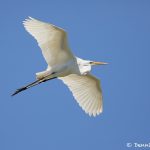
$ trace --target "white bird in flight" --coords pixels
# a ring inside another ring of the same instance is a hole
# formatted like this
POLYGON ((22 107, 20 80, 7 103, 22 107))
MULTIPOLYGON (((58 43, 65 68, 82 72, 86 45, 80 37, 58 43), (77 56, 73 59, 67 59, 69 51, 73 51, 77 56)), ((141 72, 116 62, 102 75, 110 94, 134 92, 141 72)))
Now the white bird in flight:
POLYGON ((83 110, 91 116, 95 116, 100 114, 101 113, 103 109, 102 100, 102 91, 100 86, 100 82, 97 78, 90 74, 91 68, 94 65, 103 65, 108 63, 102 62, 97 62, 89 60, 84 60, 73 55, 69 47, 67 39, 67 33, 61 28, 55 26, 51 24, 43 22, 33 18, 30 17, 24 21, 23 20, 23 24, 26 30, 37 40, 38 44, 42 51, 42 53, 48 65, 47 69, 44 71, 36 73, 36 81, 23 87, 16 90, 12 95, 12 96, 17 94, 22 91, 39 84, 49 80, 57 78, 63 81, 68 87, 72 93, 74 97, 83 110))

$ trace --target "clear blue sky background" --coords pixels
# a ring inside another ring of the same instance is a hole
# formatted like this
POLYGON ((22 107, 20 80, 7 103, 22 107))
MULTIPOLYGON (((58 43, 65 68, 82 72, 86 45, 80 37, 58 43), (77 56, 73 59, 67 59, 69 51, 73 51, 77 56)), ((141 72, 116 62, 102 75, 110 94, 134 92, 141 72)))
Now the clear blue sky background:
POLYGON ((146 0, 115 0, 111 1, 105 0, 81 1, 59 0, 15 0, 11 1, 5 0, 1 0, 0 5, 0 70, 0 150, 70 150, 108 150, 112 149, 119 150, 127 150, 126 143, 131 142, 148 143, 150 139, 149 128, 150 130, 150 94, 149 90, 150 84, 150 16, 150 1, 146 0), (92 71, 97 77, 101 79, 104 101, 104 112, 99 116, 95 118, 91 118, 82 111, 65 85, 60 80, 54 80, 33 88, 14 97, 9 96, 15 89, 35 80, 35 73, 44 70, 47 66, 39 48, 36 42, 24 29, 22 25, 22 21, 29 16, 31 16, 54 24, 66 29, 68 33, 70 45, 74 54, 82 58, 92 60, 109 62, 108 66, 95 67, 92 71))

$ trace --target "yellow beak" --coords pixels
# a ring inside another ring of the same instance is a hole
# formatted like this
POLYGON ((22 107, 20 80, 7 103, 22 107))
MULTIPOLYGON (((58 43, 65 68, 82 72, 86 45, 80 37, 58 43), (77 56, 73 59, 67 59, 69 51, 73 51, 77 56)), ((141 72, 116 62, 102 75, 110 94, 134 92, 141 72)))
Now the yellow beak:
POLYGON ((92 65, 105 65, 109 63, 103 62, 92 62, 92 65))

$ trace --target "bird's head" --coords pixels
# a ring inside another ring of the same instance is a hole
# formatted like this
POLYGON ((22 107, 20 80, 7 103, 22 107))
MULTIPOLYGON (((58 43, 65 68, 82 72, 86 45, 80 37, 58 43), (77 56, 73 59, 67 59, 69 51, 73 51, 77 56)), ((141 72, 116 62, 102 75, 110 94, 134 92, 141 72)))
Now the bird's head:
POLYGON ((76 57, 77 63, 79 67, 79 69, 82 75, 83 74, 84 74, 91 71, 92 67, 92 66, 99 65, 105 65, 109 63, 101 62, 94 61, 88 60, 84 60, 80 58, 76 57))
POLYGON ((76 57, 78 65, 84 66, 88 66, 101 65, 105 65, 109 63, 104 62, 100 62, 88 60, 84 60, 80 58, 76 57))

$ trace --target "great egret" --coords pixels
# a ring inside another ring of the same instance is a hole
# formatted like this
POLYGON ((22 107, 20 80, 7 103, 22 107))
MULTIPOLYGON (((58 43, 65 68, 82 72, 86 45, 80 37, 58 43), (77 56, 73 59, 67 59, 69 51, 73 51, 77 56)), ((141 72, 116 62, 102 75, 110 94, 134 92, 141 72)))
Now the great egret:
POLYGON ((52 79, 57 78, 63 81, 68 87, 77 101, 84 111, 90 115, 91 116, 95 116, 101 113, 102 111, 102 91, 100 86, 100 82, 97 78, 90 74, 91 68, 91 66, 96 65, 103 65, 108 63, 102 62, 97 62, 88 60, 84 60, 73 55, 68 45, 67 38, 67 33, 62 29, 51 24, 43 22, 33 18, 30 17, 24 21, 23 24, 26 30, 37 40, 38 44, 42 51, 42 53, 48 65, 47 69, 44 71, 36 73, 36 81, 23 87, 16 90, 12 95, 12 96, 17 94, 22 91, 39 84, 41 83, 52 79))

